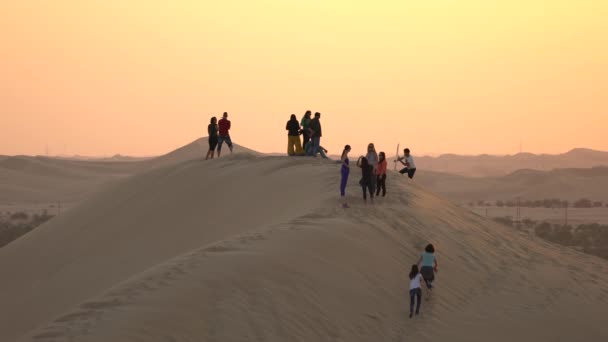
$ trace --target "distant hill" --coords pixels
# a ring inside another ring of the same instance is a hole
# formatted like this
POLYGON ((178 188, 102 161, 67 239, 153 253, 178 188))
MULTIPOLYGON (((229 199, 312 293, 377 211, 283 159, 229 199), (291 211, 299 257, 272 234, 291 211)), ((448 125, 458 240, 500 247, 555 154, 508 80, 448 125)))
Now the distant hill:
POLYGON ((523 199, 534 200, 549 198, 558 198, 572 201, 582 198, 608 202, 608 167, 558 169, 550 171, 542 171, 526 169, 516 171, 508 175, 499 177, 471 177, 431 171, 422 169, 416 176, 415 181, 436 193, 458 202, 465 202, 481 200, 489 201, 514 199, 519 196, 523 199))
MULTIPOLYGON (((139 160, 118 155, 110 158, 95 159, 89 160, 25 156, 0 156, 0 205, 9 204, 54 203, 58 201, 76 203, 89 196, 111 182, 156 168, 196 159, 200 160, 204 158, 208 147, 207 138, 201 138, 159 157, 139 160)), ((234 144, 234 154, 244 153, 257 154, 257 152, 234 144)), ((224 156, 230 155, 229 149, 224 148, 224 156)))
POLYGON ((554 169, 575 168, 590 168, 598 166, 608 166, 608 152, 598 151, 588 149, 578 148, 565 153, 556 155, 523 153, 512 155, 501 156, 491 155, 485 155, 469 156, 449 154, 445 154, 438 157, 431 157, 425 156, 415 157, 417 167, 422 170, 448 173, 474 177, 505 176, 517 170, 526 169, 545 171, 549 171, 554 169))

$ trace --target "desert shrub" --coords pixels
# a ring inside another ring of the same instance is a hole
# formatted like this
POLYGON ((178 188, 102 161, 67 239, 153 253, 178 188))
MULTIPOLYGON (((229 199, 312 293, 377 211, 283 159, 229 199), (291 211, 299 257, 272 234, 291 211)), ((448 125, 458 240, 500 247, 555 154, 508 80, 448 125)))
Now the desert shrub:
POLYGON ((26 212, 17 212, 15 213, 14 213, 10 216, 11 220, 24 220, 22 221, 28 220, 29 216, 26 212))
POLYGON ((593 204, 591 200, 584 198, 582 198, 575 202, 573 205, 574 208, 591 208, 593 204))
POLYGON ((507 216, 505 217, 495 217, 493 220, 498 223, 512 227, 514 226, 514 222, 512 218, 513 217, 507 216))
POLYGON ((505 205, 503 201, 499 200, 496 201, 496 206, 499 207, 504 207, 504 205, 505 205))

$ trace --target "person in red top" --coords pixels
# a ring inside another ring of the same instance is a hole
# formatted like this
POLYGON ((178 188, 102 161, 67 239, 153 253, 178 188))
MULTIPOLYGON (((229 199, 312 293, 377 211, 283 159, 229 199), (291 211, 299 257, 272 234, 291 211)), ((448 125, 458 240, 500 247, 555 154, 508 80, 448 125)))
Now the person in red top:
POLYGON ((376 196, 380 196, 379 195, 382 188, 382 196, 385 197, 386 193, 386 187, 387 167, 387 163, 384 152, 379 152, 379 159, 378 164, 376 169, 377 183, 376 192, 376 196))
POLYGON ((231 127, 231 123, 228 119, 228 113, 224 111, 223 117, 218 123, 219 132, 218 137, 217 155, 220 157, 221 151, 222 146, 225 141, 228 146, 232 154, 233 149, 233 145, 229 133, 231 127))

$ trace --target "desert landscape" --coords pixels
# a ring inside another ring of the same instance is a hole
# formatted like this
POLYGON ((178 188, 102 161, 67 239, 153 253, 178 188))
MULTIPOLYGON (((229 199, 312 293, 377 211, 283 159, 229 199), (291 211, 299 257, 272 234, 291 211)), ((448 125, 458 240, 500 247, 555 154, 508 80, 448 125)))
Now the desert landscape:
MULTIPOLYGON (((410 182, 391 172, 388 183, 389 195, 370 207, 354 200, 349 211, 339 207, 335 194, 338 186, 337 163, 328 160, 269 156, 243 149, 219 160, 202 161, 194 142, 172 153, 140 163, 97 166, 117 177, 85 196, 81 202, 0 250, 0 268, 5 276, 0 288, 3 315, 1 341, 244 341, 331 341, 340 340, 357 341, 456 340, 577 340, 582 334, 596 342, 608 338, 608 331, 601 323, 608 309, 607 261, 550 243, 531 234, 491 221, 432 193, 417 182, 410 182), (424 300, 421 317, 414 322, 407 320, 407 271, 429 240, 440 247, 437 255, 441 266, 434 295, 424 300), (293 181, 312 174, 307 184, 293 181), (525 328, 535 321, 535 330, 525 328)), ((86 164, 65 166, 71 173, 54 172, 53 177, 69 179, 86 164)), ((348 191, 358 195, 357 186, 351 184, 348 191)), ((51 197, 54 189, 42 188, 51 197)))

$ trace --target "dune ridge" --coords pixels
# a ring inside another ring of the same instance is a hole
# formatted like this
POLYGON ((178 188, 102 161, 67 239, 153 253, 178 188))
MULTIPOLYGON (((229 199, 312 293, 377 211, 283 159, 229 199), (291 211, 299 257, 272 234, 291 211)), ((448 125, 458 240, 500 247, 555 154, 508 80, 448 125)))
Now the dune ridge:
POLYGON ((120 182, 76 208, 0 250, 0 270, 8 275, 0 285, 0 300, 3 314, 0 341, 404 341, 408 340, 493 341, 578 340, 583 334, 588 341, 608 340, 608 328, 601 324, 608 311, 607 262, 556 246, 493 223, 464 210, 391 172, 388 179, 389 195, 372 206, 364 206, 360 201, 359 174, 354 168, 348 189, 352 208, 344 211, 337 203, 338 164, 317 159, 272 157, 246 153, 208 162, 194 160, 161 167, 120 182), (407 271, 428 241, 437 245, 440 268, 435 294, 423 303, 421 317, 408 320, 407 271))

